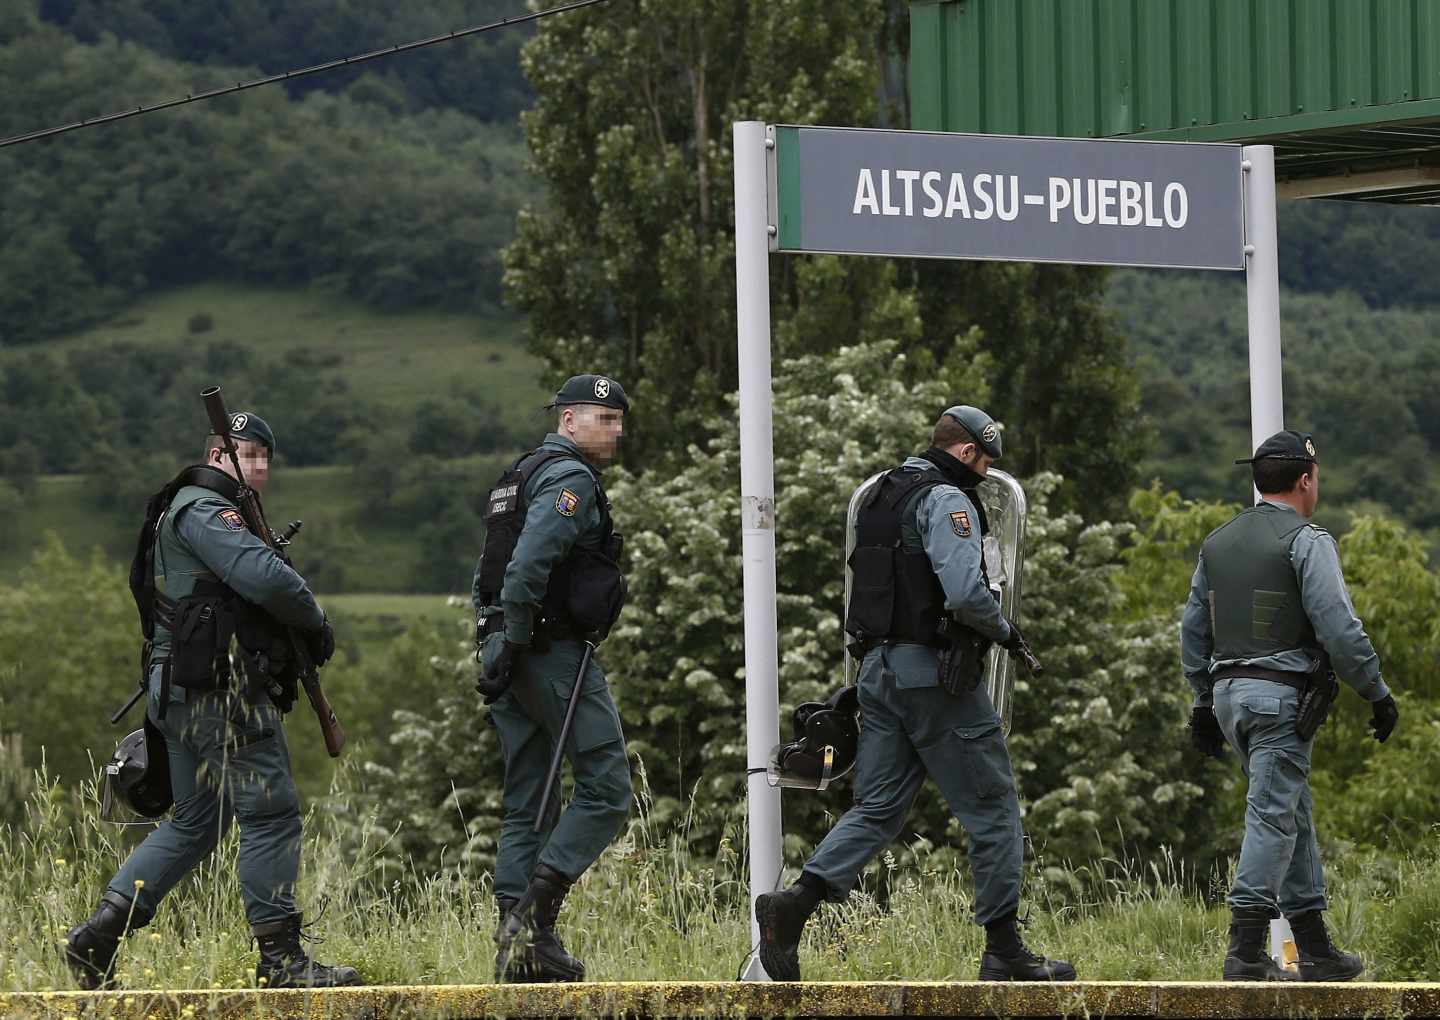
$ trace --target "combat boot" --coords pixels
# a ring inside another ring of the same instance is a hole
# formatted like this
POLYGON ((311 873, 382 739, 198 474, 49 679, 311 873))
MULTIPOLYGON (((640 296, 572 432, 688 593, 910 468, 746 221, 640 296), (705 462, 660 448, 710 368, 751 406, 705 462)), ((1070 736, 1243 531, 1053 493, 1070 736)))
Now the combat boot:
POLYGON ((1223 978, 1227 981, 1290 981, 1299 979, 1297 975, 1277 965, 1265 949, 1264 943, 1269 931, 1271 912, 1263 908, 1233 908, 1229 931, 1230 941, 1223 967, 1223 978))
POLYGON ((495 982, 526 980, 536 982, 575 982, 584 980, 585 969, 583 963, 568 953, 553 928, 572 883, 570 879, 547 865, 537 865, 535 874, 524 895, 503 917, 495 936, 496 947, 495 982))
POLYGON ((260 987, 279 988, 320 988, 359 985, 363 983, 355 968, 342 965, 327 965, 311 959, 302 946, 302 940, 316 941, 302 931, 302 915, 294 914, 282 920, 252 926, 252 931, 259 947, 260 957, 256 972, 257 983, 260 987))
POLYGON ((93 915, 67 933, 65 954, 67 965, 82 988, 88 990, 101 990, 115 987, 114 977, 115 959, 120 938, 142 927, 150 918, 139 915, 130 899, 108 890, 102 897, 93 915))
MULTIPOLYGON (((506 983, 534 983, 542 980, 535 972, 529 944, 512 947, 503 979, 506 983)), ((492 937, 498 948, 502 938, 502 930, 508 915, 520 901, 517 897, 497 896, 498 922, 492 937)))
POLYGON ((1317 910, 1290 917, 1289 921, 1299 953, 1299 976, 1304 981, 1344 982, 1354 979, 1364 971, 1364 964, 1359 955, 1340 950, 1331 943, 1322 913, 1317 910))
POLYGON ((1030 950, 1021 939, 1016 915, 1012 914, 986 924, 986 948, 982 955, 978 979, 984 981, 1068 982, 1076 980, 1076 971, 1070 963, 1060 960, 1051 960, 1030 950))
POLYGON ((803 873, 800 880, 782 892, 762 894, 755 901, 755 914, 760 933, 759 955, 766 973, 774 981, 800 981, 801 975, 798 959, 798 946, 805 923, 813 913, 820 899, 820 894, 803 873))

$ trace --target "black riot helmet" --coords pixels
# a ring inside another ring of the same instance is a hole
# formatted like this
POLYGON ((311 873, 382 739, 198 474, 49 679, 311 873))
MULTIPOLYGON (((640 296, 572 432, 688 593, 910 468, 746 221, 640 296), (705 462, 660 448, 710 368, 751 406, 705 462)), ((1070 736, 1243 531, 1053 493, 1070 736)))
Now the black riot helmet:
POLYGON ((858 750, 859 726, 858 688, 853 684, 839 689, 823 702, 807 702, 796 707, 793 714, 795 737, 792 741, 777 746, 772 753, 767 773, 770 785, 823 791, 836 779, 843 777, 854 767, 858 750))
POLYGON ((101 816, 110 821, 123 821, 116 809, 117 804, 143 819, 159 819, 172 807, 173 797, 168 761, 168 752, 164 736, 147 717, 143 728, 133 731, 121 740, 112 758, 103 768, 104 787, 101 816))

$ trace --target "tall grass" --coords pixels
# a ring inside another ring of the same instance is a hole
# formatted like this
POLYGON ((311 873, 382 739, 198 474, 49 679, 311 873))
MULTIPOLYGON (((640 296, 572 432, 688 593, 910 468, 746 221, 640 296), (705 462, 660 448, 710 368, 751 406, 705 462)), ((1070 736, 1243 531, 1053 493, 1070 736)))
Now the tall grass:
MULTIPOLYGON (((713 855, 701 856, 688 844, 689 816, 667 832, 653 826, 642 776, 637 810, 626 832, 577 886, 560 921, 568 943, 598 980, 727 980, 735 978, 750 948, 743 835, 731 830, 713 855)), ((301 900, 311 914, 322 908, 320 958, 355 964, 371 983, 477 983, 490 979, 494 917, 488 875, 470 875, 460 865, 427 875, 383 870, 385 836, 356 836, 375 828, 356 824, 344 774, 332 796, 308 815, 301 900)), ((1145 865, 1108 859, 1071 870, 1078 880, 1051 886, 1035 866, 1028 877, 1029 941, 1043 952, 1071 959, 1084 979, 1213 980, 1219 975, 1227 916, 1220 898, 1227 876, 1190 874, 1181 862, 1166 856, 1145 865)), ((62 957, 64 931, 89 913, 108 879, 140 834, 99 821, 96 788, 65 790, 40 771, 24 793, 23 812, 13 805, 0 831, 0 992, 72 988, 62 957)), ((950 851, 922 851, 914 868, 899 868, 888 853, 880 862, 883 882, 870 877, 844 906, 824 906, 807 929, 800 959, 806 978, 817 980, 969 980, 976 974, 983 933, 971 922, 972 888, 962 860, 950 851)), ((1331 924, 1338 941, 1366 955, 1374 980, 1440 978, 1440 842, 1433 836, 1419 851, 1399 859, 1349 848, 1332 856, 1331 924)), ((167 899, 153 925, 126 940, 118 974, 125 986, 164 989, 251 986, 255 960, 234 874, 234 834, 167 899)))

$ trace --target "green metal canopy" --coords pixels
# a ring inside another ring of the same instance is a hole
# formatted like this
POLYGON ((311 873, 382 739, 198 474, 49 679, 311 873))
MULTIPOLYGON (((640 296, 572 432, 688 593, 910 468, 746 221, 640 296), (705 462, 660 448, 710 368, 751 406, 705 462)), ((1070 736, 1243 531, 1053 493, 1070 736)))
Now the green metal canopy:
POLYGON ((912 0, 911 78, 912 126, 918 130, 1273 144, 1278 192, 1281 198, 1330 197, 1415 204, 1440 204, 1440 0, 912 0))

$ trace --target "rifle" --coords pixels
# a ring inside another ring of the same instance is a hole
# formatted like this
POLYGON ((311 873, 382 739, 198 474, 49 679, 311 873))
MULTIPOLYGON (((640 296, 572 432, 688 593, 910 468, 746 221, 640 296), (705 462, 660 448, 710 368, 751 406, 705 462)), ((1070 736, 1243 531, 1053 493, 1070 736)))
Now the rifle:
MULTIPOLYGON (((237 502, 242 516, 249 530, 268 546, 275 550, 289 566, 290 560, 284 549, 300 525, 294 521, 283 538, 274 534, 268 526, 258 494, 247 485, 238 456, 238 451, 230 431, 230 420, 220 389, 217 385, 201 392, 213 433, 219 437, 234 469, 239 487, 237 502)), ((319 671, 302 640, 293 627, 286 626, 285 630, 298 668, 299 678, 319 723, 327 752, 331 758, 339 756, 346 740, 345 732, 320 685, 319 671)))

